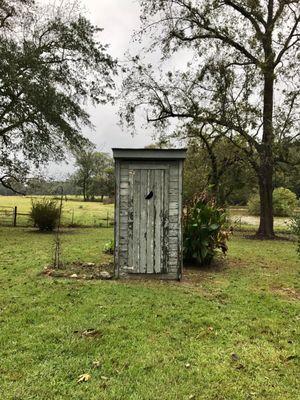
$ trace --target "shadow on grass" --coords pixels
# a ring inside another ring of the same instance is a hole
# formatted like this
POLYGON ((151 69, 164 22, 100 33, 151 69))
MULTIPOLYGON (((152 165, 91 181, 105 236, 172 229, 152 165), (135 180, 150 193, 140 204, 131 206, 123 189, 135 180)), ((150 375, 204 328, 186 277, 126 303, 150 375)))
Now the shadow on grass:
MULTIPOLYGON (((35 228, 26 228, 26 233, 33 234, 38 234, 48 236, 55 236, 57 232, 53 231, 41 231, 35 228)), ((80 229, 70 228, 64 228, 60 230, 59 234, 62 235, 69 235, 82 234, 82 232, 80 229)))

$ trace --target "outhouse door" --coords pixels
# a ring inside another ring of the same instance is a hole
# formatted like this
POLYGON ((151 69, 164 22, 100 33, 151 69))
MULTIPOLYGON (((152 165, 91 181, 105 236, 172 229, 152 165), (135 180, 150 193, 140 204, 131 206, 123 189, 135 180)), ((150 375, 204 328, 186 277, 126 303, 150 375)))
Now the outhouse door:
POLYGON ((166 249, 168 237, 168 203, 169 171, 168 166, 150 163, 137 162, 129 166, 129 193, 128 216, 128 271, 135 273, 143 273, 148 274, 163 273, 167 271, 167 255, 168 253, 166 249))

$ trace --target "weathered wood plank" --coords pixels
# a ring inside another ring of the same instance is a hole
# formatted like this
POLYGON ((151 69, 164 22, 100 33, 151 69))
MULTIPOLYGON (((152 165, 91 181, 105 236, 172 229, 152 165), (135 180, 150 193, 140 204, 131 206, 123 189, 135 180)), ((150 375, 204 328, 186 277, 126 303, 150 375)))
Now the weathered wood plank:
POLYGON ((168 169, 168 165, 164 164, 158 164, 154 162, 152 163, 146 163, 142 162, 140 163, 130 164, 129 167, 129 169, 135 170, 133 169, 144 170, 155 170, 159 169, 163 170, 168 169))
POLYGON ((141 179, 140 194, 136 194, 140 196, 140 207, 141 205, 140 214, 140 229, 139 236, 140 248, 140 252, 139 273, 146 273, 147 267, 146 262, 147 264, 147 245, 146 247, 147 239, 147 206, 145 198, 147 194, 148 184, 148 170, 141 170, 141 179))
POLYGON ((162 250, 162 261, 161 272, 163 273, 167 273, 168 271, 168 262, 169 258, 168 249, 169 241, 168 243, 169 231, 169 176, 169 169, 165 170, 163 178, 163 227, 162 238, 161 240, 163 245, 162 250))
POLYGON ((119 238, 120 234, 119 230, 120 228, 119 223, 120 201, 119 192, 120 170, 120 162, 116 160, 115 165, 115 174, 116 178, 115 193, 116 191, 115 200, 115 207, 114 216, 115 221, 114 230, 115 243, 114 258, 115 270, 115 274, 118 278, 119 274, 120 266, 120 261, 119 238))
POLYGON ((183 258, 182 253, 183 249, 183 245, 182 224, 182 198, 183 184, 182 186, 183 178, 183 162, 181 159, 179 162, 179 203, 178 224, 179 233, 178 240, 178 273, 179 279, 181 279, 183 270, 183 258))
POLYGON ((128 197, 128 218, 127 216, 128 224, 128 266, 129 268, 133 268, 133 254, 135 245, 133 237, 133 226, 134 198, 134 192, 135 188, 134 181, 134 176, 133 171, 130 170, 129 173, 128 186, 128 190, 129 194, 128 197))
POLYGON ((162 228, 163 220, 163 186, 164 170, 155 170, 154 199, 154 250, 153 248, 154 256, 154 264, 153 269, 155 273, 161 273, 161 263, 162 241, 162 236, 163 232, 162 228))
POLYGON ((133 213, 133 270, 139 273, 140 255, 140 219, 141 209, 140 205, 141 203, 140 199, 141 185, 141 171, 139 170, 134 171, 134 184, 133 191, 134 189, 133 198, 133 202, 134 206, 133 213))
MULTIPOLYGON (((155 192, 153 197, 147 200, 146 199, 147 207, 147 245, 146 243, 147 249, 147 258, 146 263, 147 273, 153 273, 155 272, 153 267, 154 261, 153 247, 154 239, 154 202, 155 192)), ((154 182, 155 170, 151 169, 148 169, 148 179, 147 194, 154 191, 154 182)))
POLYGON ((174 180, 170 180, 170 185, 169 183, 170 187, 170 191, 172 190, 176 191, 174 190, 178 191, 178 179, 172 179, 174 180))
POLYGON ((127 196, 129 195, 129 191, 128 187, 126 188, 122 188, 118 189, 120 190, 120 195, 123 196, 127 196))

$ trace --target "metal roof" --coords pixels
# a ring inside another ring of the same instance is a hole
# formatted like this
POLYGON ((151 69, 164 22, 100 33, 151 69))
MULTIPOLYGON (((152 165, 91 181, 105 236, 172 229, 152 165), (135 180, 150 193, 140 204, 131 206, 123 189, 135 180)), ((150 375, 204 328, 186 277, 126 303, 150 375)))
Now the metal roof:
POLYGON ((186 148, 176 149, 162 149, 140 148, 112 148, 113 154, 114 159, 154 159, 164 160, 186 159, 186 148))

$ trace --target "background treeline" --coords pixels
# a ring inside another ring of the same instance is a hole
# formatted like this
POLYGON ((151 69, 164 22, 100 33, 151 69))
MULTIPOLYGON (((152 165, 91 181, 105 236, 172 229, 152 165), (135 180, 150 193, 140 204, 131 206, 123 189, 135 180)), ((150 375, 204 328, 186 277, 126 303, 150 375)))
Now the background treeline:
MULTIPOLYGON (((63 180, 57 180, 42 176, 37 176, 27 179, 25 183, 16 183, 15 188, 19 193, 23 193, 27 195, 57 195, 62 193, 65 195, 82 195, 85 201, 91 201, 97 198, 103 199, 104 195, 110 197, 114 195, 114 187, 115 185, 113 160, 111 156, 103 152, 98 152, 90 148, 77 152, 75 159, 75 172, 63 180)), ((0 195, 13 195, 16 193, 0 184, 0 195)))
MULTIPOLYGON (((252 168, 243 155, 242 151, 237 151, 235 146, 222 137, 208 138, 204 140, 191 139, 188 143, 188 149, 184 172, 184 200, 188 201, 195 194, 201 192, 208 192, 216 199, 220 205, 246 205, 253 194, 258 193, 258 185, 257 178, 252 168)), ((298 199, 300 196, 300 164, 294 164, 278 163, 274 173, 273 182, 274 189, 283 187, 290 190, 296 194, 298 199)))
MULTIPOLYGON (((205 192, 211 195, 221 205, 246 205, 253 194, 258 193, 258 182, 251 166, 243 156, 242 152, 238 152, 233 144, 219 136, 208 138, 204 141, 196 138, 190 139, 187 144, 188 151, 184 171, 184 203, 190 200, 195 194, 205 192)), ((34 177, 27 180, 26 184, 18 184, 18 191, 31 195, 51 195, 61 193, 62 188, 65 195, 82 195, 85 201, 91 201, 106 196, 113 197, 115 184, 113 159, 109 154, 89 148, 77 154, 75 160, 75 172, 62 181, 40 176, 34 177)), ((274 177, 274 188, 284 187, 290 190, 300 197, 300 165, 294 165, 278 164, 274 177)), ((0 185, 0 195, 14 195, 11 190, 0 185)), ((160 147, 160 145, 153 145, 153 147, 160 147)))

